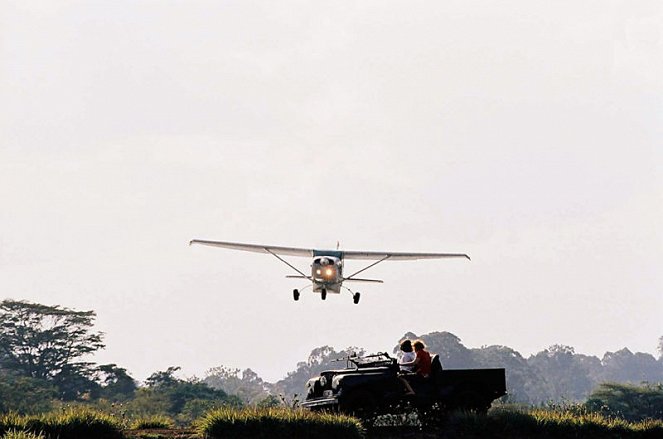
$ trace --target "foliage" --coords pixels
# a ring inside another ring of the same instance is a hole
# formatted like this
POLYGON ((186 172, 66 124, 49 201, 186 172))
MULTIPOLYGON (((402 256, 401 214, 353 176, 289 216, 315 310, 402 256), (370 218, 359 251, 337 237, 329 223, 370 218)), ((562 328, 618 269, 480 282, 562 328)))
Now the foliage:
POLYGON ((22 431, 16 430, 10 430, 1 437, 1 439, 44 439, 44 436, 37 434, 29 432, 22 431))
POLYGON ((122 405, 124 413, 128 415, 141 417, 157 415, 166 415, 174 419, 180 424, 185 424, 201 416, 207 411, 224 406, 241 406, 241 402, 237 396, 230 396, 220 389, 213 389, 203 382, 195 378, 184 380, 174 376, 180 367, 170 367, 165 371, 158 371, 152 374, 146 381, 147 386, 137 390, 133 399, 127 401, 122 405))
POLYGON ((121 424, 112 416, 99 412, 83 409, 70 409, 62 412, 53 412, 41 415, 21 416, 11 414, 0 416, 0 432, 7 432, 11 430, 29 432, 42 435, 49 439, 76 439, 85 438, 108 439, 122 439, 121 424))
MULTIPOLYGON (((558 401, 568 400, 577 401, 584 400, 594 387, 601 372, 601 361, 597 358, 576 354, 572 347, 561 345, 554 345, 528 358, 528 363, 535 371, 539 380, 539 386, 537 386, 541 391, 541 397, 549 400, 558 401)), ((536 400, 542 398, 531 398, 536 400)))
POLYGON ((256 407, 260 409, 265 409, 278 407, 283 405, 284 403, 283 401, 274 395, 269 394, 262 399, 256 403, 256 407))
POLYGON ((37 413, 49 411, 52 407, 52 401, 56 395, 56 389, 49 383, 44 380, 28 377, 20 376, 10 372, 0 370, 0 413, 5 413, 11 411, 22 413, 37 413))
POLYGON ((131 423, 130 428, 135 430, 142 429, 155 429, 159 428, 163 429, 174 428, 175 424, 171 418, 161 415, 155 415, 153 416, 145 417, 137 419, 131 423))
POLYGON ((222 390, 229 394, 237 395, 245 404, 255 404, 270 395, 270 385, 262 380, 255 372, 250 369, 246 369, 242 372, 238 369, 233 369, 221 366, 208 370, 202 382, 213 388, 222 390))
POLYGON ((581 438, 640 438, 659 437, 663 432, 663 422, 656 421, 634 423, 619 419, 607 417, 597 413, 591 413, 576 406, 569 408, 559 407, 551 409, 517 410, 496 410, 487 415, 479 415, 472 413, 459 412, 451 414, 446 420, 444 427, 449 436, 467 438, 529 438, 533 437, 564 438, 572 437, 581 438))
POLYGON ((635 384, 642 382, 658 382, 663 381, 663 364, 657 361, 651 354, 639 353, 633 353, 629 350, 625 348, 615 352, 607 352, 602 359, 603 371, 601 377, 601 381, 627 382, 635 384))
POLYGON ((96 390, 95 383, 90 378, 93 373, 91 363, 80 361, 81 357, 103 348, 102 333, 90 331, 95 317, 94 311, 76 311, 58 306, 50 306, 23 301, 5 300, 0 303, 0 359, 2 367, 28 377, 52 381, 58 388, 63 399, 73 399, 84 393, 96 390))
POLYGON ((363 430, 360 422, 354 418, 348 416, 278 408, 265 409, 247 408, 241 409, 223 408, 209 413, 198 422, 198 429, 203 436, 213 439, 220 438, 261 438, 265 437, 274 438, 333 438, 344 437, 349 439, 363 437, 363 430))
POLYGON ((641 421, 647 419, 656 419, 663 420, 663 385, 647 385, 639 386, 627 384, 611 383, 603 383, 592 393, 587 401, 586 405, 588 409, 594 412, 598 412, 632 421, 641 421))
POLYGON ((100 397, 116 402, 127 401, 133 397, 138 387, 136 381, 127 373, 126 369, 119 367, 114 364, 107 364, 96 367, 97 381, 101 383, 100 397))

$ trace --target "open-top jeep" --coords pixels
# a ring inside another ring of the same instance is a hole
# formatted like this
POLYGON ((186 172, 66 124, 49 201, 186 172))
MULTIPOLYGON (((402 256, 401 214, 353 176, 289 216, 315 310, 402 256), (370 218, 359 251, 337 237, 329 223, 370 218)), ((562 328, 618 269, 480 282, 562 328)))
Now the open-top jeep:
POLYGON ((443 369, 437 355, 432 356, 432 371, 430 376, 426 378, 410 375, 401 375, 397 361, 386 353, 377 354, 361 357, 353 356, 342 359, 347 361, 345 369, 323 371, 319 377, 311 378, 306 385, 306 398, 301 405, 312 410, 338 410, 345 413, 363 416, 390 412, 392 408, 407 402, 420 409, 427 409, 436 405, 444 410, 461 409, 486 412, 494 400, 506 394, 505 379, 505 370, 501 368, 491 369, 443 369), (415 395, 405 395, 406 388, 400 377, 405 377, 415 391, 415 395))

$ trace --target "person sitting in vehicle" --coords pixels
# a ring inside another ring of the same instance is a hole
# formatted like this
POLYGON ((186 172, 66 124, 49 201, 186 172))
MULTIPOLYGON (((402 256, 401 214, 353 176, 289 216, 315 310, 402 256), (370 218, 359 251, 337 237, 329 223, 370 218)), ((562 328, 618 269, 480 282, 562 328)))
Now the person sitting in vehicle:
POLYGON ((399 362, 400 370, 407 372, 414 372, 414 365, 413 363, 416 357, 410 339, 405 339, 400 344, 400 350, 402 351, 402 355, 399 362))
POLYGON ((416 340, 413 344, 415 351, 415 355, 416 373, 425 378, 427 378, 431 375, 432 367, 431 357, 428 351, 426 351, 426 347, 422 340, 416 340))
MULTIPOLYGON (((401 341, 400 348, 401 352, 402 350, 402 355, 399 361, 400 371, 401 373, 406 375, 412 373, 414 370, 414 363, 416 356, 413 350, 411 341, 408 339, 401 341)), ((411 386, 407 380, 404 376, 399 376, 399 378, 402 382, 406 391, 405 395, 414 395, 415 393, 411 386)))
POLYGON ((426 351, 426 347, 422 340, 417 340, 412 344, 415 351, 415 359, 410 362, 401 362, 400 364, 401 368, 406 367, 413 367, 417 375, 426 378, 431 375, 431 358, 430 354, 426 351))

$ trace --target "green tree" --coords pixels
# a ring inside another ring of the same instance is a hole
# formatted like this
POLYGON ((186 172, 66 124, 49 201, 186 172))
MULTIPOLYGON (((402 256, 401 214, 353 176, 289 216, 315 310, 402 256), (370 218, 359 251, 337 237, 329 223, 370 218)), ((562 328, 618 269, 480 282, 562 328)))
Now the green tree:
POLYGON ((573 347, 562 345, 553 345, 528 359, 529 365, 538 372, 543 393, 543 401, 548 400, 560 401, 564 400, 581 401, 585 400, 597 383, 597 378, 601 373, 601 361, 596 357, 589 357, 584 355, 576 354, 573 347))
POLYGON ((262 380, 255 372, 250 369, 242 371, 221 366, 208 370, 203 382, 213 388, 222 390, 229 394, 237 395, 244 402, 248 404, 255 404, 262 400, 270 394, 270 385, 262 380))
POLYGON ((508 395, 504 398, 510 402, 537 402, 541 397, 539 389, 537 385, 540 381, 540 377, 529 365, 526 359, 521 354, 509 347, 496 345, 482 347, 478 349, 471 349, 474 367, 481 368, 504 368, 508 387, 508 395))
POLYGON ((602 359, 603 369, 601 381, 612 382, 626 382, 631 383, 652 382, 663 382, 663 364, 655 359, 651 354, 638 352, 634 354, 627 347, 615 352, 606 352, 602 359))
POLYGON ((592 393, 586 403, 587 407, 593 411, 599 411, 614 416, 618 416, 630 421, 641 421, 645 419, 663 419, 663 384, 638 386, 629 384, 611 383, 603 383, 592 393))
POLYGON ((97 381, 101 383, 100 397, 116 402, 121 402, 133 398, 137 389, 137 382, 127 373, 126 369, 119 367, 115 364, 107 364, 97 367, 97 381))
POLYGON ((13 412, 25 414, 28 413, 37 413, 49 411, 52 407, 52 400, 56 397, 57 393, 55 387, 47 381, 30 377, 21 376, 6 370, 0 370, 0 413, 13 412))
POLYGON ((90 331, 96 315, 93 311, 77 311, 58 306, 50 306, 23 301, 5 300, 0 303, 0 366, 24 376, 53 382, 58 387, 63 398, 70 399, 83 393, 95 391, 95 384, 92 378, 94 371, 93 363, 81 361, 82 357, 104 347, 102 333, 90 331))
POLYGON ((139 391, 136 398, 142 400, 135 403, 153 400, 157 404, 169 415, 175 417, 186 410, 193 413, 200 407, 207 407, 227 405, 241 406, 241 400, 235 396, 230 396, 222 390, 212 388, 203 382, 195 378, 186 380, 178 379, 174 375, 181 367, 170 367, 165 371, 158 371, 152 374, 146 381, 147 387, 139 391))

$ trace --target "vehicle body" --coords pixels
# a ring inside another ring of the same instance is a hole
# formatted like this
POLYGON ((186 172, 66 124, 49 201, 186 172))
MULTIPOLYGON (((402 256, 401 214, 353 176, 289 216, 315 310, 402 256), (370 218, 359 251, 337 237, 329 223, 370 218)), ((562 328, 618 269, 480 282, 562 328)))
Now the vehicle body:
MULTIPOLYGON (((343 285, 343 282, 357 282, 382 283, 382 280, 373 279, 357 278, 356 275, 386 260, 405 260, 451 258, 463 258, 470 259, 468 255, 457 253, 416 253, 331 250, 319 250, 313 249, 218 241, 196 240, 191 240, 190 244, 197 244, 239 250, 271 254, 292 269, 297 272, 297 275, 288 275, 287 278, 305 279, 311 282, 310 286, 315 293, 320 293, 322 301, 326 299, 328 293, 335 294, 340 294, 343 287, 352 294, 354 303, 359 303, 360 293, 352 291, 343 285), (312 257, 311 274, 306 274, 281 257, 285 255, 308 257, 312 257), (372 260, 376 261, 348 276, 343 275, 344 259, 351 259, 372 260)), ((299 300, 301 290, 295 289, 292 294, 295 301, 299 300)))
POLYGON ((427 409, 436 406, 446 410, 461 409, 486 412, 494 400, 506 394, 505 370, 500 368, 492 369, 443 369, 437 355, 432 356, 432 372, 429 378, 401 374, 396 360, 385 353, 364 357, 347 357, 348 364, 345 369, 324 371, 317 377, 310 379, 306 385, 306 398, 301 405, 312 410, 336 410, 346 413, 362 416, 374 414, 389 413, 393 408, 407 401, 417 408, 427 409), (399 377, 405 377, 415 391, 415 396, 405 396, 405 386, 399 377))

